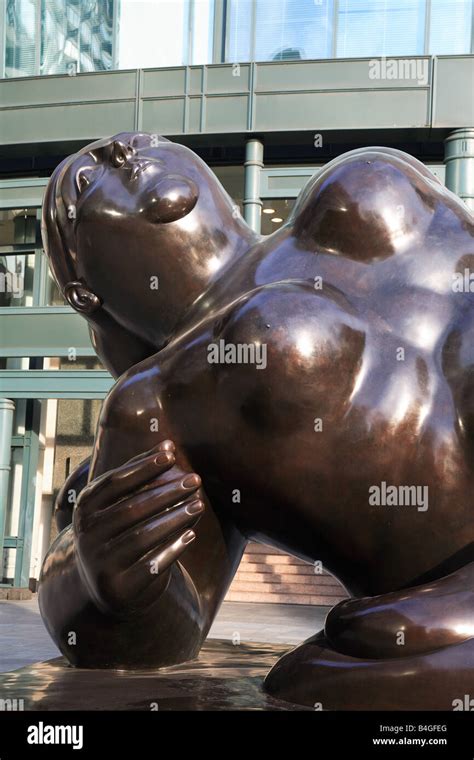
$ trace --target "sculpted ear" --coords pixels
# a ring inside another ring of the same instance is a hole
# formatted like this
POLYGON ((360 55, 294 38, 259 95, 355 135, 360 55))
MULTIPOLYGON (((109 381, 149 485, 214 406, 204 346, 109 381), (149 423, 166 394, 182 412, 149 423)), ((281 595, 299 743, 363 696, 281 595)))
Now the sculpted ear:
POLYGON ((160 180, 147 195, 142 213, 149 221, 159 223, 169 223, 180 219, 189 214, 196 204, 198 199, 199 193, 198 187, 192 180, 181 175, 169 174, 160 180))
POLYGON ((82 283, 77 281, 67 283, 64 289, 64 294, 66 299, 73 309, 78 312, 85 315, 90 315, 99 309, 101 305, 101 300, 90 290, 82 283))

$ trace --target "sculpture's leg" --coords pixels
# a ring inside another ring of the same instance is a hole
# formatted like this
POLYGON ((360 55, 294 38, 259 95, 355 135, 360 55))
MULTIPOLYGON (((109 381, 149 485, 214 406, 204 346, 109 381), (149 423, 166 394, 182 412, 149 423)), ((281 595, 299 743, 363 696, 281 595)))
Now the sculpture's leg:
POLYGON ((438 581, 378 597, 350 600, 337 605, 328 615, 325 630, 282 657, 269 673, 265 681, 265 689, 272 695, 288 701, 325 710, 411 710, 415 709, 440 710, 461 709, 474 695, 474 563, 438 581))

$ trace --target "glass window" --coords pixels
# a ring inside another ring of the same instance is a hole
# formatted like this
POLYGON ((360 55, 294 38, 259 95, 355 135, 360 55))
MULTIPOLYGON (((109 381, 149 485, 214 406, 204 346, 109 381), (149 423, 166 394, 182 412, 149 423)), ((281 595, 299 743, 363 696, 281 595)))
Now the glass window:
POLYGON ((151 0, 4 0, 0 2, 0 13, 5 12, 5 77, 57 74, 131 68, 156 68, 191 64, 200 65, 212 62, 215 16, 224 17, 226 38, 225 60, 229 62, 320 59, 342 57, 405 56, 429 54, 462 54, 472 52, 473 0, 225 0, 151 0), (424 29, 429 17, 429 30, 424 29))
POLYGON ((36 209, 31 208, 29 209, 0 209, 0 246, 6 246, 23 244, 35 244, 39 230, 36 217, 36 209))
POLYGON ((212 170, 219 180, 231 198, 239 207, 240 212, 243 214, 243 200, 244 178, 244 166, 217 166, 212 168, 212 170))
POLYGON ((473 0, 431 0, 431 13, 429 47, 429 53, 434 55, 439 54, 463 54, 471 52, 471 41, 473 18, 473 0))
POLYGON ((339 0, 337 39, 337 57, 346 57, 422 55, 424 51, 425 17, 425 2, 420 0, 339 0))
POLYGON ((227 60, 231 62, 250 60, 264 61, 269 60, 294 60, 316 58, 326 58, 331 55, 332 35, 333 0, 254 0, 231 0, 227 60), (255 17, 255 33, 252 40, 252 23, 255 17))
POLYGON ((112 55, 114 0, 7 0, 6 8, 5 59, 5 76, 10 77, 70 73, 79 70, 102 70, 110 68, 112 55), (94 52, 94 62, 87 54, 93 32, 99 35, 94 52), (40 14, 40 30, 38 31, 38 14, 40 14))
POLYGON ((226 52, 226 61, 231 62, 240 62, 252 60, 252 54, 251 49, 253 5, 253 0, 231 0, 229 19, 229 28, 227 37, 226 52))
POLYGON ((255 60, 292 60, 325 58, 330 56, 332 40, 332 0, 322 0, 316 3, 312 0, 256 0, 255 60))
POLYGON ((200 65, 208 63, 212 61, 213 49, 213 32, 214 10, 214 0, 195 0, 193 7, 193 28, 192 51, 192 64, 196 65, 200 65))
POLYGON ((296 199, 266 199, 263 203, 261 222, 261 231, 263 235, 268 235, 274 232, 285 224, 294 206, 296 199))
POLYGON ((6 7, 5 40, 5 73, 6 77, 29 76, 37 73, 37 55, 39 42, 37 32, 37 15, 38 5, 36 0, 7 0, 6 7))
POLYGON ((40 73, 45 75, 109 69, 111 64, 113 29, 113 0, 61 0, 41 0, 41 66, 40 73), (93 52, 91 56, 91 39, 93 52))
POLYGON ((340 0, 339 7, 337 37, 337 57, 365 56, 404 55, 422 55, 424 51, 425 29, 425 3, 417 0, 350 0, 340 0))
POLYGON ((118 53, 119 68, 140 68, 182 65, 186 62, 188 48, 187 29, 187 17, 188 4, 186 0, 162 0, 158 2, 147 0, 121 0, 120 11, 118 53))
POLYGON ((0 307, 19 307, 32 306, 33 302, 33 285, 35 261, 35 253, 0 255, 0 307))
POLYGON ((81 29, 80 31, 81 35, 81 44, 85 46, 90 45, 92 38, 91 27, 88 25, 84 25, 81 29))

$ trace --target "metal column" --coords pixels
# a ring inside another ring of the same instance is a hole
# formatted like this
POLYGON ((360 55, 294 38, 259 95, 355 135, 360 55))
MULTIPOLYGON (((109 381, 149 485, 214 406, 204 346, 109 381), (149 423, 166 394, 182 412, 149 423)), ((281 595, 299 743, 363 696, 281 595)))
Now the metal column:
POLYGON ((245 173, 244 188, 244 217, 248 224, 255 232, 260 233, 261 227, 261 219, 262 201, 260 197, 260 177, 263 166, 263 144, 261 140, 252 138, 246 142, 245 159, 244 168, 245 173))
POLYGON ((5 535, 5 527, 9 487, 13 417, 15 405, 10 399, 4 398, 0 398, 0 584, 3 576, 3 554, 5 535))
POLYGON ((466 204, 468 208, 474 211, 474 128, 465 128, 454 131, 445 141, 446 187, 458 195, 466 204))
POLYGON ((23 453, 21 500, 21 508, 19 518, 17 550, 16 555, 14 585, 22 588, 29 587, 29 576, 33 538, 33 528, 40 443, 39 439, 41 412, 40 402, 36 400, 28 400, 27 407, 23 453))

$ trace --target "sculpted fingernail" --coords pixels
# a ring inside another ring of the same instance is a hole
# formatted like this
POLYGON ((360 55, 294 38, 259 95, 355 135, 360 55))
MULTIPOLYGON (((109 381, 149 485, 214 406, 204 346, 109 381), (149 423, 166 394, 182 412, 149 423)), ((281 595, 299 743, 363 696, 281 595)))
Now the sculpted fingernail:
POLYGON ((202 501, 198 500, 193 502, 188 506, 187 505, 186 510, 187 514, 192 515, 201 513, 203 511, 204 505, 202 501))
POLYGON ((194 540, 196 534, 191 530, 189 530, 183 535, 181 540, 183 544, 188 544, 192 541, 194 540))
POLYGON ((154 460, 155 464, 160 465, 162 465, 167 463, 171 461, 171 453, 166 451, 160 453, 156 456, 154 460))
POLYGON ((193 473, 188 475, 183 479, 182 483, 182 487, 187 489, 199 487, 201 483, 201 479, 198 475, 193 473))

